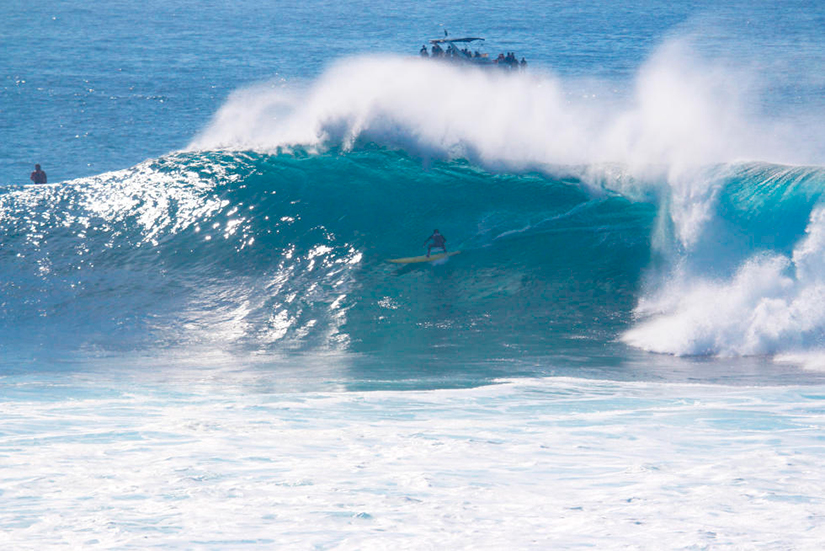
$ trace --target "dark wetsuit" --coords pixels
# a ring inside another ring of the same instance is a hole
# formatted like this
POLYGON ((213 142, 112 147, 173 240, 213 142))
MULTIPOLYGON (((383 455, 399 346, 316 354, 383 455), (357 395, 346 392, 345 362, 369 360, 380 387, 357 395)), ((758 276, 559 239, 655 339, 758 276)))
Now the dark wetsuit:
POLYGON ((431 256, 430 255, 430 251, 434 248, 438 248, 443 249, 444 252, 447 252, 446 245, 446 238, 442 234, 438 233, 434 233, 427 239, 427 243, 432 242, 428 247, 427 257, 431 256))
POLYGON ((35 184, 47 184, 47 178, 46 173, 42 170, 39 169, 31 173, 30 178, 35 184))

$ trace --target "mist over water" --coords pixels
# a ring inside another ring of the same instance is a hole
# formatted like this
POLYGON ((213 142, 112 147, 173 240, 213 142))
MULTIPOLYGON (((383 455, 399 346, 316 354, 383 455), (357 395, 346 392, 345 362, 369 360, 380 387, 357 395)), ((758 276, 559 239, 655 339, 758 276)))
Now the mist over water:
POLYGON ((669 170, 744 160, 801 164, 815 162, 823 146, 783 131, 784 121, 760 117, 753 107, 766 84, 747 69, 700 57, 687 40, 675 40, 662 45, 637 72, 627 98, 618 98, 610 90, 616 83, 591 81, 589 94, 579 97, 570 92, 573 84, 543 68, 515 72, 493 71, 407 57, 387 56, 363 56, 337 62, 316 80, 301 84, 281 83, 261 84, 235 92, 209 125, 188 147, 192 150, 221 148, 273 152, 297 146, 314 149, 334 147, 353 148, 356 144, 373 142, 402 149, 422 158, 466 158, 489 167, 526 168, 622 163, 640 171, 664 167, 669 170))

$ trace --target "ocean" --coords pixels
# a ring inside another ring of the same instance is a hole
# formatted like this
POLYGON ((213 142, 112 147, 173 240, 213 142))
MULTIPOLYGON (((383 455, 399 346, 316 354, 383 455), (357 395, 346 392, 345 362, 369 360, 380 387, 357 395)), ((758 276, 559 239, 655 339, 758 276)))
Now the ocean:
POLYGON ((3 549, 821 549, 825 536, 825 133, 825 3, 802 1, 477 2, 473 3, 183 1, 11 2, 0 5, 0 531, 3 549), (419 57, 422 44, 470 35, 490 59, 511 51, 528 66, 514 71, 419 57), (446 236, 450 259, 400 266, 386 260, 423 254, 434 227, 446 236), (28 180, 36 162, 49 176, 45 186, 28 180))

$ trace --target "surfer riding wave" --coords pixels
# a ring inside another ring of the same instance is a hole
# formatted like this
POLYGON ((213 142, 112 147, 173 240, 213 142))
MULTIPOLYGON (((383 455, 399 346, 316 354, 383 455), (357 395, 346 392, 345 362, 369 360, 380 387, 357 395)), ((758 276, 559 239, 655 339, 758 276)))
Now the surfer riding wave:
POLYGON ((435 229, 432 235, 428 237, 424 244, 428 246, 427 256, 429 259, 432 248, 438 248, 442 249, 445 254, 447 252, 446 243, 446 238, 440 233, 438 229, 435 229))

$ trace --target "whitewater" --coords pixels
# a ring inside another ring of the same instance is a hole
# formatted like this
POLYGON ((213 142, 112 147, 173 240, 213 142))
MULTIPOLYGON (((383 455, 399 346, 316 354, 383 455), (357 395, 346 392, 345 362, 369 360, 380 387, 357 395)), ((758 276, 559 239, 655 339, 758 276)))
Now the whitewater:
POLYGON ((825 515, 822 429, 825 412, 825 117, 821 6, 724 3, 690 6, 646 2, 646 10, 547 2, 529 6, 410 6, 402 17, 393 5, 288 4, 272 13, 246 2, 198 10, 184 3, 147 2, 145 6, 109 5, 92 11, 50 2, 32 8, 0 7, 9 62, 0 99, 0 315, 0 543, 4 548, 401 549, 820 549, 825 515), (416 57, 421 36, 445 32, 442 16, 506 37, 502 49, 528 52, 529 69, 511 72, 482 70, 416 57), (432 264, 396 266, 386 259, 417 255, 434 227, 462 254, 432 264), (23 40, 29 16, 54 32, 54 49, 23 40), (24 185, 29 155, 43 162, 50 184, 24 185), (132 22, 140 19, 155 43, 137 51, 132 22), (349 8, 366 13, 345 32, 338 22, 349 8), (305 40, 310 27, 330 38, 323 49, 305 40), (244 32, 226 33, 227 20, 244 32))
POLYGON ((496 385, 467 390, 279 393, 265 373, 246 372, 188 381, 186 394, 172 390, 169 375, 151 377, 157 387, 124 393, 112 390, 123 381, 98 377, 96 396, 72 389, 73 400, 32 400, 24 386, 15 390, 3 408, 6 437, 4 471, 17 470, 18 476, 5 478, 3 499, 16 505, 3 514, 3 542, 10 547, 317 548, 535 548, 744 548, 817 549, 823 539, 821 458, 822 398, 821 390, 611 382, 576 379, 501 381, 496 385))

